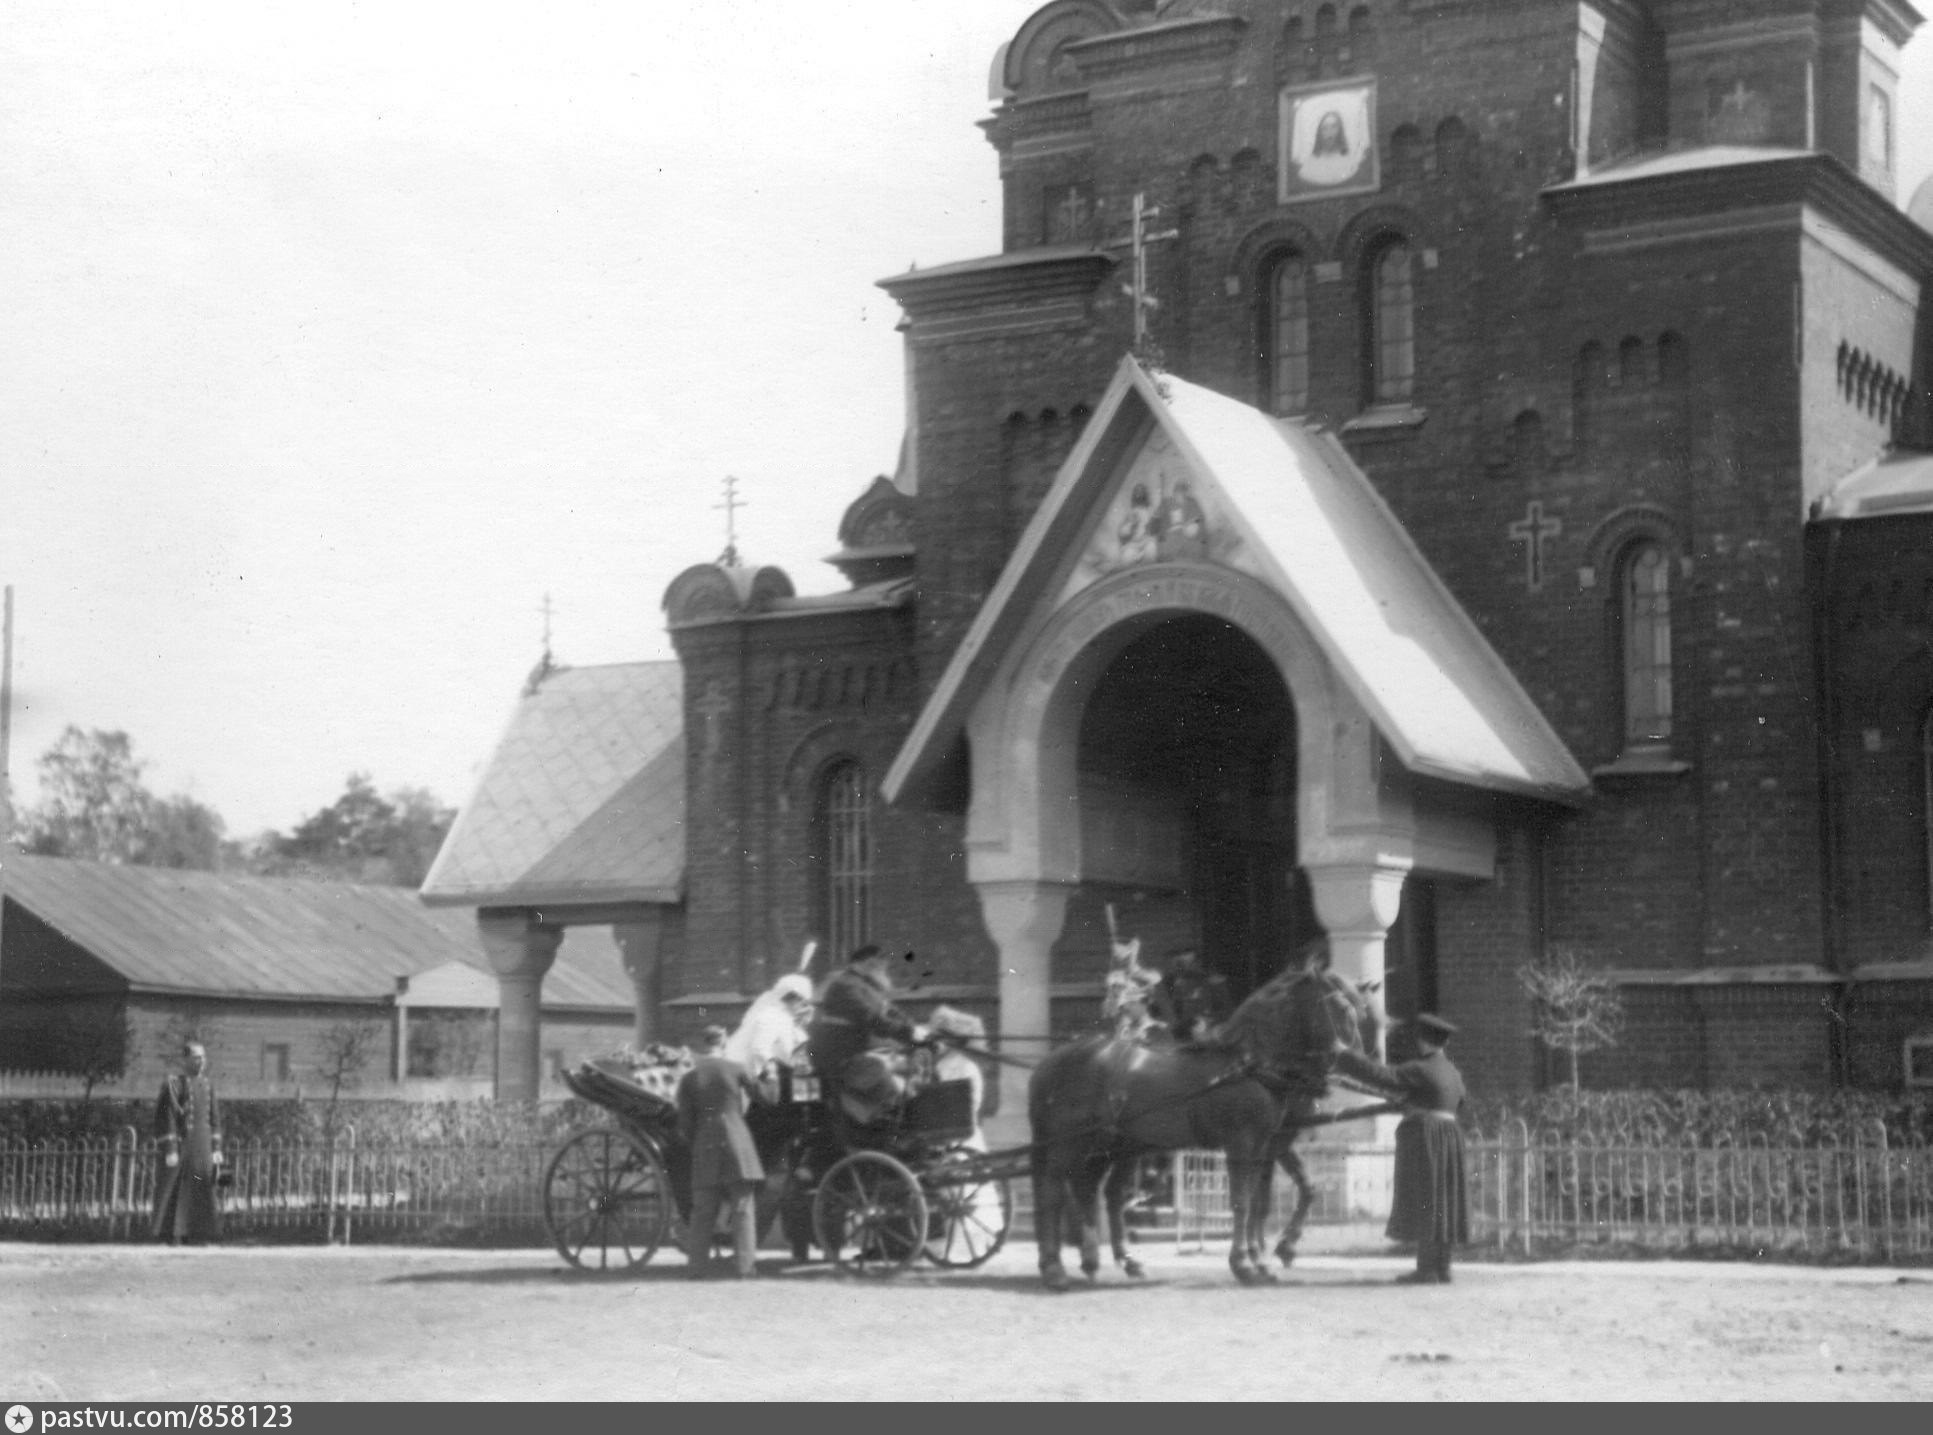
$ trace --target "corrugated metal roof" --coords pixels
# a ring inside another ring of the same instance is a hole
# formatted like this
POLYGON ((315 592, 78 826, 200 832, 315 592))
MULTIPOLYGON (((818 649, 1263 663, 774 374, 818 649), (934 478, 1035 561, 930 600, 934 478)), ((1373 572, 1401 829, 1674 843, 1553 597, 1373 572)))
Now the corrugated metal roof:
POLYGON ((683 894, 685 789, 682 672, 675 661, 553 670, 522 697, 470 800, 463 807, 421 890, 422 901, 434 905, 531 905, 540 903, 677 902, 683 894))
MULTIPOLYGON (((416 975, 454 961, 489 971, 470 912, 428 910, 408 888, 341 884, 108 864, 7 854, 3 861, 5 897, 92 954, 138 989, 240 998, 386 999, 394 994, 396 977, 416 975)), ((595 941, 567 938, 544 985, 543 1005, 629 1009, 633 996, 615 945, 607 937, 600 951, 595 941)))

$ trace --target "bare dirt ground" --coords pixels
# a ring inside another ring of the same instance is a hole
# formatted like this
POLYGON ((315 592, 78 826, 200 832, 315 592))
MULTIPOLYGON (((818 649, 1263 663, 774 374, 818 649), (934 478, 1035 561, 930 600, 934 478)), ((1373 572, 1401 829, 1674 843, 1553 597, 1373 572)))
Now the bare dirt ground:
POLYGON ((1309 1255, 1277 1287, 1239 1289, 1220 1258, 1148 1246, 1149 1279, 1135 1285, 1108 1271, 1098 1284, 1055 1297, 1038 1288, 1027 1242, 975 1272, 916 1270, 882 1282, 840 1278, 825 1267, 765 1268, 758 1282, 689 1282, 675 1252, 632 1274, 601 1277, 570 1271, 550 1252, 349 1248, 0 1245, 0 1405, 17 1400, 1143 1400, 1150 1399, 1343 1400, 1925 1400, 1933 1397, 1933 1271, 1684 1263, 1460 1264, 1452 1287, 1410 1288, 1391 1283, 1407 1263, 1391 1256, 1309 1255))

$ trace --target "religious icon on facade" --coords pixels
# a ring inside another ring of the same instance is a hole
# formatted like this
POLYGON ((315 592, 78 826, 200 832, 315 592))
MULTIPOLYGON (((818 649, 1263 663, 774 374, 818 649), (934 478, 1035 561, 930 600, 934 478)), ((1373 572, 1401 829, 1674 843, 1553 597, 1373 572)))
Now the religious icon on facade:
POLYGON ((1373 78, 1284 89, 1280 101, 1280 198, 1284 202, 1377 190, 1380 180, 1376 125, 1376 90, 1373 78))
POLYGON ((1209 518, 1190 478, 1163 464, 1141 464, 1119 493, 1095 535, 1086 558, 1089 572, 1095 576, 1158 561, 1201 561, 1213 558, 1209 518))

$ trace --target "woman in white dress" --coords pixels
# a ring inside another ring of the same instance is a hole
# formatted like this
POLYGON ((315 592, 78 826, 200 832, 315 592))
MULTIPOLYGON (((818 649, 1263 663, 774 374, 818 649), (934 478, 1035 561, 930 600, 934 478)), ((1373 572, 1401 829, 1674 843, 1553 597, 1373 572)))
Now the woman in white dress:
POLYGON ((776 1065, 794 1065, 803 1046, 811 1013, 813 987, 809 978, 801 973, 788 973, 752 1002, 740 1023, 728 1039, 723 1055, 742 1066, 755 1080, 763 1077, 776 1065))

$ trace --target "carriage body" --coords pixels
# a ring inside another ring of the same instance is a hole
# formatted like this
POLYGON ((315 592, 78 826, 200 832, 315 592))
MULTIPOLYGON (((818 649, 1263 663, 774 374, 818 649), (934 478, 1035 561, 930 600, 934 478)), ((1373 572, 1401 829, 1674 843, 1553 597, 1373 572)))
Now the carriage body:
MULTIPOLYGON (((767 1176, 758 1193, 757 1228, 764 1233, 777 1217, 795 1261, 809 1259, 814 1244, 842 1271, 885 1275, 924 1257, 946 1268, 979 1266, 1003 1244, 1013 1211, 1009 1183, 1015 1163, 969 1147, 976 1127, 970 1081, 927 1081, 878 1121, 860 1124, 824 1101, 820 1079, 806 1070, 782 1069, 777 1102, 753 1104, 746 1118, 767 1176)), ((572 1094, 609 1112, 613 1122, 572 1136, 554 1157, 545 1176, 544 1207, 547 1226, 562 1257, 579 1268, 624 1269, 640 1266, 677 1238, 691 1208, 691 1152, 679 1129, 674 1080, 612 1060, 597 1060, 562 1073, 572 1094)))

